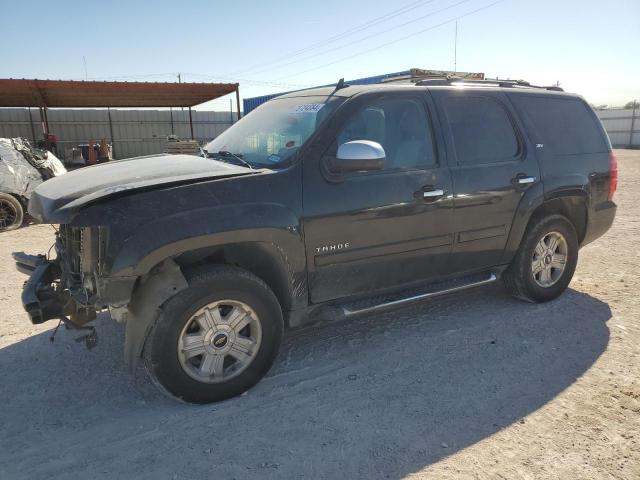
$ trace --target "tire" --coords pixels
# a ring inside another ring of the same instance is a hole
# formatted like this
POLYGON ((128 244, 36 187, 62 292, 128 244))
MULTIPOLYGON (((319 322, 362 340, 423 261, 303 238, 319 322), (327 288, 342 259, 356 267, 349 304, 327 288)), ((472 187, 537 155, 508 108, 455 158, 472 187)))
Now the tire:
POLYGON ((24 221, 24 212, 23 207, 19 200, 12 195, 0 192, 0 232, 14 230, 20 227, 24 221))
POLYGON ((280 305, 275 295, 261 279, 242 269, 229 266, 209 266, 196 269, 186 274, 189 287, 165 302, 145 344, 143 352, 145 366, 153 381, 171 395, 187 402, 200 404, 221 401, 243 393, 255 385, 268 371, 276 358, 282 338, 284 322, 280 305), (237 331, 230 327, 237 323, 237 331))
POLYGON ((568 286, 573 276, 577 263, 579 246, 576 232, 572 223, 564 216, 557 214, 535 216, 531 219, 519 249, 511 264, 503 274, 503 281, 510 294, 522 300, 537 303, 546 302, 554 299, 561 295, 568 286), (564 255, 564 268, 559 268, 562 264, 562 255, 564 255))

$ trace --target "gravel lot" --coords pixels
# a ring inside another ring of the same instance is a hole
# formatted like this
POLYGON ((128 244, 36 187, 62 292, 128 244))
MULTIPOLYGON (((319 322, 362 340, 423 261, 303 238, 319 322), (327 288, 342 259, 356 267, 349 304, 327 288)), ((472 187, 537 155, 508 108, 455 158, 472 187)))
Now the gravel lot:
POLYGON ((621 478, 640 478, 639 290, 640 282, 640 152, 618 151, 620 178, 617 219, 610 233, 581 251, 579 265, 570 289, 558 300, 539 306, 514 301, 496 286, 342 324, 326 325, 289 334, 271 374, 245 396, 214 405, 197 407, 176 403, 158 394, 140 375, 130 377, 122 363, 123 329, 103 313, 96 322, 100 344, 91 352, 75 340, 77 332, 60 330, 54 344, 48 340, 55 322, 33 327, 19 306, 24 276, 14 271, 10 251, 46 252, 53 240, 51 226, 32 226, 0 236, 0 478, 136 478, 140 479, 265 478, 621 478))

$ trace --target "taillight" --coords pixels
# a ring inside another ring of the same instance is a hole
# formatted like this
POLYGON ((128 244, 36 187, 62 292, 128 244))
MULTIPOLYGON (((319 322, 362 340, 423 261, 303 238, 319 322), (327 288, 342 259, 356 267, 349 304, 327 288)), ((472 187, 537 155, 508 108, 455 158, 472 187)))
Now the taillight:
POLYGON ((618 170, 617 159, 614 153, 612 151, 610 154, 610 179, 608 196, 608 200, 611 201, 617 189, 618 179, 618 170))

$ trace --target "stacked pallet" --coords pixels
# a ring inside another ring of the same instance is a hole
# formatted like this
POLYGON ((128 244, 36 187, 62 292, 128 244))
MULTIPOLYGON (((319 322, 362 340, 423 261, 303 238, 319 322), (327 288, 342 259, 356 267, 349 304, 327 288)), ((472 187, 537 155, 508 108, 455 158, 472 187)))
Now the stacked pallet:
POLYGON ((200 155, 200 148, 199 143, 195 140, 187 140, 173 139, 169 138, 166 143, 165 148, 165 153, 175 155, 200 155))

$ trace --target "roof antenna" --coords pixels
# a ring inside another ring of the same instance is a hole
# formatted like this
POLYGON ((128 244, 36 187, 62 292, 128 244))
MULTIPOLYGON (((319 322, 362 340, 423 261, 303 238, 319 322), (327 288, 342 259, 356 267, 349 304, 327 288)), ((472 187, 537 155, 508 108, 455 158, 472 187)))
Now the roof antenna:
POLYGON ((345 84, 344 78, 341 78, 336 85, 334 91, 331 93, 335 93, 335 92, 348 86, 349 85, 345 84))

